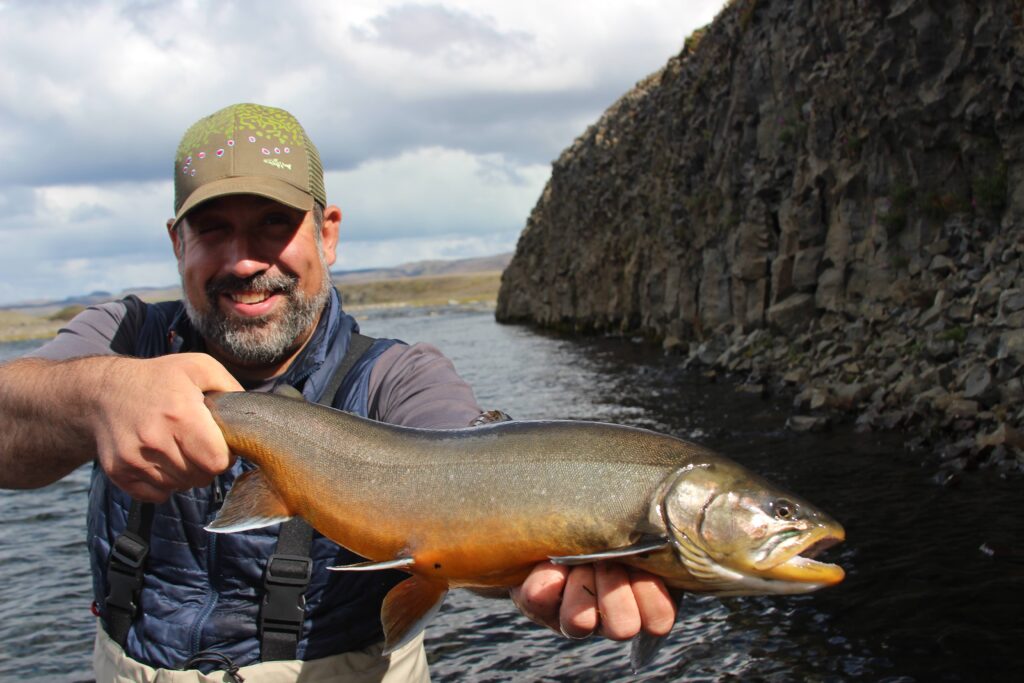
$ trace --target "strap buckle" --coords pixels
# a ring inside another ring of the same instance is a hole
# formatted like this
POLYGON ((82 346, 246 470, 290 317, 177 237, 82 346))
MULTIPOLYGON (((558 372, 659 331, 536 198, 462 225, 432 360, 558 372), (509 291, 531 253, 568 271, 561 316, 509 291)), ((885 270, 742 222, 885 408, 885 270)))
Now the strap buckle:
POLYGON ((303 555, 276 554, 270 555, 264 575, 264 586, 265 590, 260 613, 260 630, 282 632, 299 635, 304 620, 305 598, 304 594, 312 574, 312 559, 303 555))
POLYGON ((143 582, 142 569, 149 552, 148 543, 139 536, 131 532, 125 532, 118 537, 112 547, 109 559, 108 574, 109 592, 105 599, 106 606, 125 610, 133 616, 137 608, 136 599, 143 582))

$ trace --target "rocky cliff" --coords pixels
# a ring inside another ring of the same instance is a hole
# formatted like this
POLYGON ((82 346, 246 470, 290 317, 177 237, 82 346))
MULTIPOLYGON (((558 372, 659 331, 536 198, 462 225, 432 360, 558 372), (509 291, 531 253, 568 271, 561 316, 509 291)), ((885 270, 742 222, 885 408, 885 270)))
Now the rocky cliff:
POLYGON ((1024 385, 1024 285, 1021 281, 1024 225, 1024 2, 1016 1, 883 1, 741 0, 726 7, 711 25, 689 37, 681 53, 620 99, 558 159, 502 280, 497 319, 577 331, 643 335, 698 362, 746 374, 759 387, 787 381, 797 387, 798 427, 817 427, 828 410, 857 411, 862 427, 911 427, 920 446, 943 444, 941 454, 954 468, 986 461, 1014 469, 1024 460, 1024 385))

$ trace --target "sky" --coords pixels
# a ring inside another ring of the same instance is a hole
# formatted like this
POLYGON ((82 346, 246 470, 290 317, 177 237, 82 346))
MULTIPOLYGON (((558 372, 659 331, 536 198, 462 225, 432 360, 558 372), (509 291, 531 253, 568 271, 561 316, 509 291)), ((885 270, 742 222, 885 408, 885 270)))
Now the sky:
POLYGON ((421 2, 378 0, 205 1, 125 0, 0 0, 0 304, 178 283, 178 273, 164 225, 173 212, 172 159, 181 135, 194 121, 234 102, 256 102, 287 109, 300 120, 323 157, 328 201, 343 208, 337 270, 379 267, 424 259, 482 256, 511 251, 549 176, 552 162, 621 95, 680 51, 686 36, 715 18, 723 0, 444 0, 421 2))

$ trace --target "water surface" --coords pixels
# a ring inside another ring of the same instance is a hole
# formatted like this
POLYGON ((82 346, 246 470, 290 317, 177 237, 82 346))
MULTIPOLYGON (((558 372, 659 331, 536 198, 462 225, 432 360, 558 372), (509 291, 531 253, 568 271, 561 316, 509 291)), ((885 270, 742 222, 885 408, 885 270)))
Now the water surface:
MULTIPOLYGON (((435 680, 498 681, 688 680, 693 681, 1015 681, 1024 663, 1024 565, 1014 553, 1022 548, 1021 483, 983 472, 965 478, 957 489, 935 485, 932 472, 902 448, 904 434, 864 435, 843 427, 824 434, 795 435, 784 430, 788 402, 737 394, 727 382, 711 382, 647 346, 611 339, 569 340, 495 323, 489 312, 445 311, 391 311, 362 317, 364 333, 437 344, 451 357, 485 408, 500 408, 519 419, 548 418, 600 419, 656 429, 710 445, 820 505, 846 525, 848 541, 828 554, 849 571, 842 585, 812 595, 783 598, 687 598, 677 627, 651 667, 633 677, 627 666, 628 645, 595 639, 578 643, 563 640, 527 622, 507 604, 455 590, 428 631, 426 645, 435 680), (1011 549, 1005 558, 993 560, 978 549, 986 543, 1011 549)), ((92 623, 84 527, 86 468, 57 484, 35 492, 0 492, 0 680, 79 680, 89 677, 92 623)), ((0 344, 0 355, 15 352, 0 344)))

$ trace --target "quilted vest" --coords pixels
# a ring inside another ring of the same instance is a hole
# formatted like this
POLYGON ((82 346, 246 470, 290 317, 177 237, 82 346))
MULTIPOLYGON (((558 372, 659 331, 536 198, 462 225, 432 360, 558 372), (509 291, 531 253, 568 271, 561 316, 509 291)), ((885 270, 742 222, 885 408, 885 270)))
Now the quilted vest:
MULTIPOLYGON (((211 534, 203 529, 214 517, 234 480, 254 465, 238 458, 232 468, 218 476, 212 486, 175 493, 167 502, 155 506, 139 610, 128 634, 125 650, 130 657, 153 667, 179 668, 199 652, 217 652, 240 667, 260 661, 257 619, 267 558, 274 552, 280 525, 236 534, 211 534)), ((296 658, 310 660, 362 648, 382 639, 379 611, 384 594, 405 576, 395 572, 329 572, 325 567, 362 561, 356 556, 315 532, 310 553, 313 562, 312 577, 306 593, 305 618, 296 658)), ((335 291, 309 343, 282 378, 312 401, 320 396, 344 356, 352 333, 359 331, 356 321, 342 311, 340 300, 335 291)), ((106 574, 112 543, 125 529, 131 500, 95 465, 91 481, 88 516, 88 540, 96 604, 101 618, 105 618, 105 598, 109 589, 106 574)), ((151 305, 129 302, 125 325, 136 325, 135 356, 146 358, 179 352, 204 350, 201 338, 192 330, 180 301, 151 305), (145 308, 144 320, 129 320, 132 310, 145 308)), ((334 407, 367 417, 369 410, 369 376, 378 357, 396 340, 377 340, 347 375, 335 397, 334 407)))

